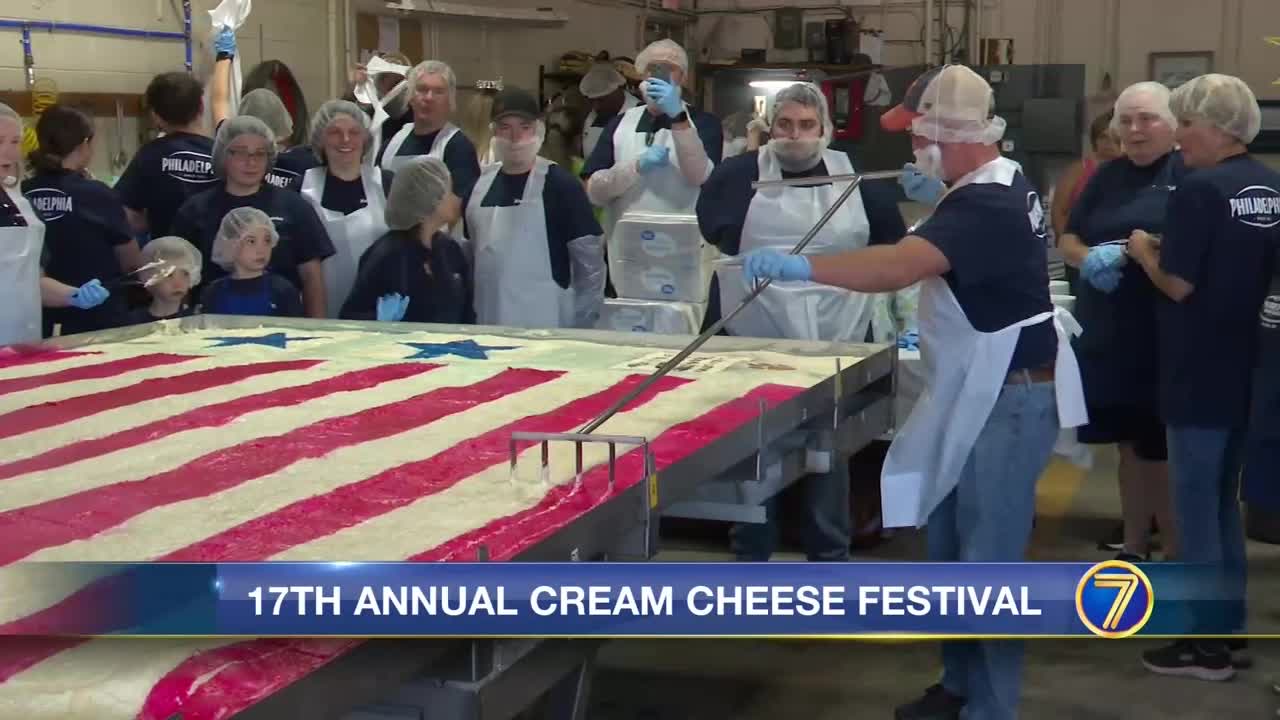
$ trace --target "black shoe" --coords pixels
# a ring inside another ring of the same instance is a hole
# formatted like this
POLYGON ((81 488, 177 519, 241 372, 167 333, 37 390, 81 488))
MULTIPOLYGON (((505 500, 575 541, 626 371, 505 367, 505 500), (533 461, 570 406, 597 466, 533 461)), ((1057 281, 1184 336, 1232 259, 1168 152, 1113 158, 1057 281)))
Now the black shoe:
POLYGON ((1231 660, 1231 654, 1225 643, 1218 641, 1179 641, 1169 646, 1144 652, 1142 656, 1143 665, 1151 672, 1164 675, 1188 677, 1208 681, 1223 681, 1231 679, 1235 673, 1231 660))
POLYGON ((1150 555, 1144 556, 1125 552, 1121 552, 1113 559, 1120 561, 1127 562, 1132 564, 1137 563, 1144 563, 1150 561, 1150 555))
POLYGON ((965 704, 965 699, 954 694, 947 690, 939 683, 928 688, 920 699, 897 707, 894 714, 895 720, 958 720, 961 711, 965 704))
POLYGON ((1124 529, 1123 522, 1114 528, 1108 535, 1098 542, 1097 548, 1101 551, 1119 551, 1123 550, 1124 544, 1124 529))
POLYGON ((1246 670, 1251 668, 1254 663, 1248 648, 1248 641, 1244 639, 1232 639, 1226 641, 1227 648, 1230 653, 1232 667, 1237 670, 1246 670))

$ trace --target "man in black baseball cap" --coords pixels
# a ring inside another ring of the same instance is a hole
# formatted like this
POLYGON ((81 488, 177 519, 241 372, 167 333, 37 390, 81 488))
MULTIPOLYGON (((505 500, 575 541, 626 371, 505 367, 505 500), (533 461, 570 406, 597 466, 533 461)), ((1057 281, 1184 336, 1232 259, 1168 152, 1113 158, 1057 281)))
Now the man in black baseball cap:
POLYGON ((491 112, 495 163, 485 168, 471 193, 464 197, 465 234, 473 248, 475 276, 475 305, 478 324, 534 328, 593 327, 603 302, 605 274, 602 233, 581 183, 571 173, 537 154, 546 135, 539 102, 527 91, 509 86, 498 93, 491 112))

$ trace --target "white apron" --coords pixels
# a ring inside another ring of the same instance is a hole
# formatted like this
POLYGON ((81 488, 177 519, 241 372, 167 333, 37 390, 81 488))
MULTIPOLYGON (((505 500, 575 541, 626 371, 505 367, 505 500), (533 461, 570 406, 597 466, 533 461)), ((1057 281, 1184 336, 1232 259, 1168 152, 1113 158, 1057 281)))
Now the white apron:
POLYGON ((366 207, 347 215, 324 208, 321 204, 329 172, 325 165, 310 169, 305 173, 301 193, 318 213, 336 253, 322 262, 327 295, 327 310, 329 317, 336 319, 353 286, 360 257, 378 239, 389 231, 384 219, 386 190, 383 186, 381 169, 362 164, 361 173, 366 202, 366 207))
MULTIPOLYGON (((670 162, 665 166, 641 175, 630 189, 610 205, 607 222, 608 230, 627 213, 695 216, 699 189, 688 184, 681 172, 673 136, 669 129, 662 129, 654 133, 652 145, 668 147, 670 162)), ((635 159, 649 147, 646 143, 646 134, 635 132, 640 120, 648 111, 647 106, 641 105, 625 112, 613 137, 615 162, 635 159)))
POLYGON ((509 207, 481 207, 501 168, 501 163, 491 165, 483 170, 465 210, 474 260, 475 307, 478 324, 527 328, 572 327, 574 316, 572 289, 561 288, 552 276, 545 213, 542 197, 550 161, 539 157, 525 184, 523 196, 516 205, 509 207))
POLYGON ((0 227, 0 282, 5 289, 5 301, 0 304, 0 346, 7 345, 39 342, 42 337, 42 308, 40 288, 41 269, 40 262, 46 226, 37 216, 27 199, 15 189, 4 188, 5 192, 18 209, 26 223, 27 227, 0 227))
MULTIPOLYGON (((594 126, 598 115, 593 109, 586 118, 582 138, 582 149, 584 159, 589 158, 594 150, 603 132, 605 126, 594 126)), ((640 101, 629 93, 624 93, 624 102, 618 114, 622 114, 640 105, 640 101)))
MULTIPOLYGON (((811 282, 774 282, 728 324, 729 331, 735 336, 863 343, 874 311, 874 296, 811 282)), ((741 238, 740 254, 767 247, 788 253, 834 203, 846 186, 837 182, 826 186, 765 188, 757 190, 748 209, 741 238)), ((865 248, 871 231, 859 190, 855 191, 806 248, 806 254, 825 254, 865 248)), ((722 313, 734 308, 752 291, 740 267, 729 267, 718 271, 722 313)), ((761 181, 782 179, 781 169, 773 151, 761 150, 758 162, 761 181)), ((848 174, 854 171, 846 154, 826 149, 823 158, 828 174, 848 174)))
MULTIPOLYGON (((396 133, 389 141, 385 152, 382 157, 381 167, 392 172, 397 172, 420 157, 411 155, 399 156, 397 154, 405 141, 414 130, 414 124, 410 121, 396 133)), ((448 122, 437 134, 429 151, 426 156, 442 160, 445 149, 454 135, 461 130, 452 124, 448 122)))
MULTIPOLYGON (((1073 317, 1059 306, 994 332, 975 330, 944 279, 935 276, 922 283, 919 308, 919 331, 926 386, 910 415, 893 438, 882 472, 883 523, 885 527, 921 526, 958 483, 961 472, 1005 384, 1010 362, 1022 329, 1052 320, 1056 331, 1055 390, 1060 428, 1076 428, 1088 422, 1078 364, 1070 340, 1082 330, 1073 317)), ((986 165, 955 184, 949 192, 968 183, 997 182, 1007 185, 1019 166, 1005 158, 986 165)))

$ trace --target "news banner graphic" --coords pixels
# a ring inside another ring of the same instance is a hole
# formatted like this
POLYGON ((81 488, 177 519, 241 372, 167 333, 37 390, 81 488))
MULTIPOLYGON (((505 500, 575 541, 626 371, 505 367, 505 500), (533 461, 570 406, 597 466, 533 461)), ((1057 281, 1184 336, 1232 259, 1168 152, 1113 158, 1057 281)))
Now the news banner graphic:
POLYGON ((1225 601, 1213 573, 1198 567, 1163 563, 1140 568, 1117 560, 1096 564, 767 563, 430 563, 22 564, 14 586, 31 590, 85 586, 94 599, 91 612, 52 616, 39 634, 82 636, 295 637, 676 637, 989 638, 1173 636, 1226 634, 1230 628, 1214 626, 1215 607, 1225 601))

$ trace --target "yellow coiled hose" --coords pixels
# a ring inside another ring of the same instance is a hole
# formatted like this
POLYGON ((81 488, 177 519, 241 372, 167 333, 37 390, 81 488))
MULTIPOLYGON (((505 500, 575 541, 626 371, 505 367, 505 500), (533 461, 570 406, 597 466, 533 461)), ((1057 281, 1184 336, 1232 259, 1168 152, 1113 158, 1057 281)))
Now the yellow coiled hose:
POLYGON ((35 125, 45 110, 57 103, 58 97, 58 87, 54 81, 46 78, 36 79, 32 86, 32 122, 24 128, 22 147, 24 155, 28 155, 37 148, 39 144, 35 130, 35 125))

